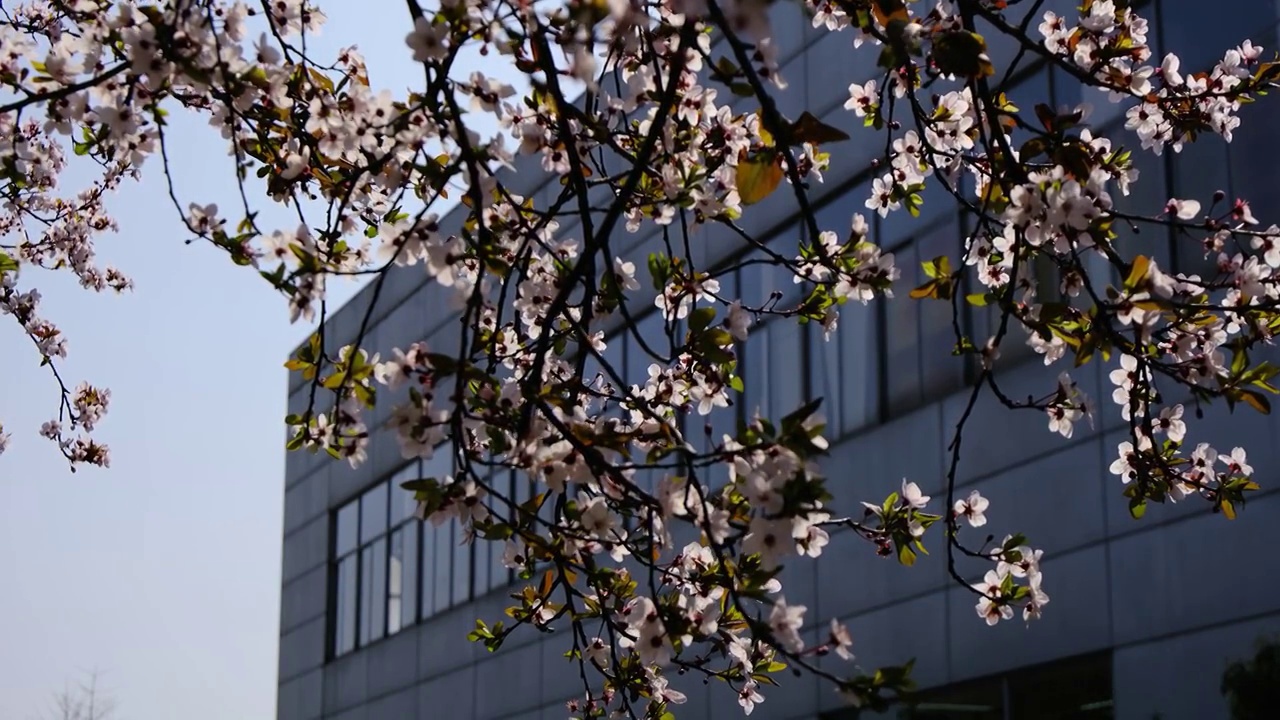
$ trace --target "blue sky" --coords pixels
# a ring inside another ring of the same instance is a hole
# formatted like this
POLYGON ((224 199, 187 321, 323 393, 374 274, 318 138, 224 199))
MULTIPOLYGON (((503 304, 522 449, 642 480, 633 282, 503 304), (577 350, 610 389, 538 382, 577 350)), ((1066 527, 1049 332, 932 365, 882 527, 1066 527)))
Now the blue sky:
MULTIPOLYGON (((210 246, 183 244, 184 232, 166 196, 158 158, 152 158, 143 183, 129 185, 111 201, 121 232, 99 243, 100 258, 124 269, 136 281, 136 290, 123 296, 92 295, 57 275, 25 275, 23 281, 42 288, 45 314, 62 327, 70 341, 63 373, 71 383, 84 379, 112 389, 111 411, 97 435, 112 448, 112 468, 71 473, 52 444, 36 435, 40 423, 56 415, 56 388, 32 348, 10 319, 0 325, 0 419, 14 439, 0 461, 0 673, 0 718, 37 718, 55 691, 87 669, 98 668, 127 720, 215 720, 275 717, 286 391, 283 360, 309 329, 288 323, 286 303, 249 269, 236 267, 210 246)), ((422 80, 401 40, 408 28, 403 3, 321 3, 331 20, 311 46, 323 58, 355 43, 368 59, 372 85, 400 91, 422 80)), ((232 167, 221 138, 200 120, 178 116, 171 130, 180 198, 235 207, 232 167)), ((356 285, 331 283, 331 297, 349 298, 356 285)))

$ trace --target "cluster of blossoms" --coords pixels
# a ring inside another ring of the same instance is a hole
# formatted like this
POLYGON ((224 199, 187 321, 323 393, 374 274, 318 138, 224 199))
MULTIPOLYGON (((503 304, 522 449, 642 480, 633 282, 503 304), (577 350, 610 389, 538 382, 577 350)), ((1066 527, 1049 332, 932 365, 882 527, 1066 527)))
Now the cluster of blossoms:
POLYGON ((1119 357, 1112 398, 1132 434, 1113 465, 1136 516, 1152 501, 1200 496, 1230 516, 1255 484, 1242 447, 1225 454, 1201 442, 1189 454, 1183 405, 1164 402, 1171 392, 1265 408, 1276 368, 1248 357, 1280 327, 1280 228, 1261 229, 1246 200, 1175 198, 1145 217, 1116 209, 1138 176, 1132 154, 1089 125, 1085 108, 1020 110, 1007 80, 1034 60, 1126 104, 1127 127, 1154 153, 1212 131, 1230 141, 1240 107, 1273 85, 1278 68, 1246 40, 1207 72, 1185 73, 1173 54, 1152 68, 1145 21, 1125 2, 1087 0, 1076 18, 1044 13, 1037 38, 1025 37, 1015 8, 984 0, 807 2, 815 28, 852 34, 852 50, 876 48, 881 75, 849 86, 848 118, 885 136, 861 214, 822 228, 808 198, 833 161, 822 147, 850 136, 806 113, 793 121, 780 114, 772 92, 787 87, 764 1, 511 3, 504 0, 449 0, 429 9, 410 0, 403 50, 422 66, 422 86, 404 95, 372 88, 362 55, 352 47, 321 65, 305 43, 326 19, 311 1, 144 3, 81 0, 22 6, 0 23, 0 310, 17 320, 61 385, 60 418, 41 429, 73 463, 107 464, 107 449, 88 438, 109 404, 106 389, 62 386, 56 363, 67 351, 60 331, 37 314, 40 292, 17 287, 22 268, 69 269, 88 290, 129 289, 125 275, 95 262, 95 237, 116 230, 103 199, 146 166, 167 168, 166 114, 185 111, 207 119, 236 161, 241 207, 172 201, 188 232, 253 269, 287 297, 292 321, 323 321, 328 277, 414 268, 448 293, 460 321, 456 346, 416 343, 376 355, 361 347, 374 304, 355 338, 314 335, 287 364, 311 384, 311 403, 289 416, 289 448, 322 451, 356 466, 367 459, 374 416, 395 435, 405 458, 449 454, 452 473, 408 482, 424 521, 461 523, 468 541, 502 543, 504 563, 529 581, 507 612, 511 625, 479 623, 472 637, 495 649, 517 627, 571 624, 572 657, 582 663, 585 695, 569 706, 583 717, 662 715, 683 700, 671 672, 724 681, 747 714, 763 701, 771 675, 789 667, 821 674, 852 702, 879 707, 910 687, 904 668, 837 672, 817 657, 852 659, 852 632, 836 618, 811 646, 806 607, 786 602, 781 569, 819 556, 840 528, 907 566, 916 563, 931 526, 943 525, 950 571, 977 594, 976 613, 989 623, 1043 612, 1042 553, 1016 534, 993 546, 968 547, 961 531, 986 525, 989 501, 977 492, 954 499, 955 461, 945 482, 951 507, 938 514, 915 481, 848 518, 821 473, 825 426, 817 401, 765 415, 742 405, 741 346, 763 320, 819 323, 828 342, 838 331, 841 307, 890 296, 906 270, 877 245, 873 225, 895 213, 919 214, 928 185, 953 197, 968 221, 954 251, 922 263, 928 280, 911 298, 998 309, 999 321, 987 337, 967 337, 956 323, 955 354, 979 360, 969 408, 986 389, 1008 406, 1045 412, 1050 431, 1068 439, 1100 413, 1066 372, 1040 398, 1012 399, 1000 387, 999 347, 1014 327, 1046 365, 1119 357), (1194 240, 1216 264, 1202 275, 1167 272, 1120 241, 1122 229, 1147 222, 1194 240), (750 236, 737 222, 776 190, 794 194, 805 237, 779 251, 750 236), (758 262, 788 269, 801 298, 753 303, 727 295, 725 275, 758 262), (458 62, 464 48, 511 65, 530 80, 528 92, 458 62), (515 193, 510 171, 528 162, 561 179, 545 193, 515 193), (995 68, 975 20, 1024 47, 1009 67, 995 68), (289 228, 262 228, 250 188, 299 215, 289 228), (739 251, 708 262, 697 229, 744 238, 739 251), (61 180, 73 163, 94 169, 88 187, 67 193, 61 180), (534 488, 526 497, 487 480, 510 470, 534 488), (609 344, 632 341, 625 370, 610 364, 609 344), (655 307, 662 332, 643 333, 634 319, 655 307), (986 574, 961 575, 955 555, 988 564, 986 574), (443 204, 461 199, 465 219, 446 227, 443 204), (733 417, 736 431, 712 433, 710 421, 733 417), (481 115, 500 130, 488 137, 475 130, 481 115), (648 262, 622 254, 640 245, 648 262))

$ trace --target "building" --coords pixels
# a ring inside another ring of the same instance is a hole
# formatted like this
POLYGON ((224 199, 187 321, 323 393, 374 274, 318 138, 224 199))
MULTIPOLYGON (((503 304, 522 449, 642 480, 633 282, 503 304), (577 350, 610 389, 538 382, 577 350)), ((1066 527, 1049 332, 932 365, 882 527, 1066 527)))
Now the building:
MULTIPOLYGON (((1046 590, 1053 596, 1043 619, 1028 627, 1016 621, 989 628, 975 616, 972 596, 949 580, 939 551, 907 570, 882 559, 848 533, 836 535, 821 559, 789 569, 787 600, 806 605, 813 623, 837 617, 850 623, 859 659, 869 667, 916 659, 916 676, 934 705, 919 718, 985 720, 1076 718, 1226 720, 1218 682, 1228 659, 1250 656, 1255 638, 1280 631, 1280 452, 1277 419, 1215 407, 1194 427, 1199 440, 1247 447, 1264 488, 1234 523, 1210 514, 1203 504, 1154 507, 1141 522, 1129 518, 1117 479, 1107 471, 1122 433, 1109 413, 1093 428, 1081 425, 1069 442, 1046 431, 1043 418, 1011 414, 987 399, 978 406, 964 446, 960 481, 992 499, 990 532, 1025 531, 1046 551, 1046 590)), ((476 618, 500 618, 509 574, 484 548, 459 547, 449 526, 436 529, 408 520, 409 508, 387 489, 419 469, 404 463, 392 437, 374 434, 368 461, 358 469, 304 453, 289 454, 286 474, 279 686, 279 720, 435 719, 534 720, 566 717, 563 703, 581 688, 558 639, 525 631, 494 655, 465 639, 476 618)), ((902 297, 846 313, 837 343, 820 345, 795 326, 759 328, 743 351, 751 407, 794 408, 805 395, 824 395, 834 441, 827 473, 854 498, 884 496, 906 475, 936 495, 944 475, 945 451, 972 371, 950 356, 949 313, 902 297)), ((844 103, 849 82, 873 77, 875 52, 847 53, 848 37, 815 33, 793 5, 779 3, 775 15, 790 87, 781 95, 782 110, 794 118, 804 109, 855 134, 855 141, 830 147, 834 163, 818 193, 824 228, 840 225, 863 206, 873 145, 859 142, 844 103)), ((1248 194, 1264 221, 1280 213, 1280 170, 1273 157, 1280 111, 1273 100, 1247 108, 1234 143, 1200 141, 1174 157, 1145 155, 1133 207, 1154 208, 1170 196, 1206 198, 1216 189, 1248 194)), ((1216 0, 1212 13, 1197 2, 1146 3, 1157 52, 1176 47, 1187 68, 1207 65, 1244 38, 1273 46, 1278 4, 1256 0, 1216 0)), ((458 342, 440 288, 424 285, 416 267, 392 271, 370 316, 367 348, 384 353, 420 338, 446 350, 458 342)), ((921 219, 893 216, 875 226, 878 242, 910 273, 924 259, 957 247, 961 221, 948 199, 929 196, 921 219)), ((752 715, 783 720, 846 716, 835 693, 811 678, 788 679, 752 715)), ((1079 102, 1079 90, 1053 72, 1030 71, 1013 97, 1024 109, 1037 99, 1055 105, 1079 102)), ((792 200, 780 191, 747 215, 753 229, 785 243, 797 237, 792 200)), ((1001 381, 1011 396, 1043 389, 1051 373, 1010 343, 1001 381)), ((726 689, 693 686, 679 718, 737 717, 739 711, 726 689)), ((367 289, 328 321, 329 338, 352 339, 373 298, 367 289)), ((1169 237, 1136 237, 1167 267, 1195 267, 1197 252, 1169 237)), ((545 200, 548 179, 529 163, 512 180, 514 189, 545 200)), ((1110 394, 1105 367, 1094 362, 1076 375, 1084 390, 1097 399, 1110 394)), ((748 294, 792 287, 777 277, 743 271, 734 281, 748 294)), ((707 263, 723 256, 730 240, 707 231, 697 249, 707 263)), ((626 342, 611 348, 630 375, 639 369, 626 342)), ((1094 120, 1112 126, 1114 110, 1099 93, 1094 120)), ((289 412, 304 408, 307 394, 293 377, 289 412)), ((1014 50, 992 42, 997 67, 1014 50)), ((652 238, 626 236, 633 248, 652 238)), ((1071 2, 1044 5, 1068 13, 1071 2)))

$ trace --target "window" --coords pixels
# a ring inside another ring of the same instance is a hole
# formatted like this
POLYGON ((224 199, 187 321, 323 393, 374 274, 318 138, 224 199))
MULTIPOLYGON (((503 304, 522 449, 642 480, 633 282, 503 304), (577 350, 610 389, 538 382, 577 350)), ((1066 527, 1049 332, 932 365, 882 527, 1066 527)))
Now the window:
MULTIPOLYGON (((489 546, 489 570, 488 585, 484 590, 488 591, 503 587, 512 581, 512 573, 503 562, 505 544, 494 541, 482 543, 489 546)), ((514 487, 512 470, 500 469, 496 478, 492 482, 494 487, 498 489, 509 499, 514 499, 514 487)))
MULTIPOLYGON (((1236 47, 1251 33, 1267 29, 1276 19, 1275 4, 1256 0, 1214 0, 1212 12, 1203 12, 1204 6, 1179 0, 1159 0, 1158 34, 1155 30, 1157 20, 1154 8, 1141 11, 1153 26, 1149 34, 1151 38, 1159 37, 1165 47, 1173 49, 1182 58, 1181 71, 1187 74, 1207 70, 1220 60, 1227 49, 1236 47)), ((1154 58, 1163 57, 1163 53, 1153 53, 1154 58)))
MULTIPOLYGON (((744 279, 742 286, 744 304, 755 307, 772 304, 775 292, 779 298, 776 302, 779 307, 793 304, 799 300, 807 284, 795 282, 796 275, 790 267, 780 264, 770 256, 767 262, 760 262, 747 265, 740 270, 744 279)), ((798 255, 798 243, 792 237, 782 237, 768 243, 769 249, 791 263, 798 255)), ((789 231, 797 236, 801 230, 797 227, 789 231)), ((765 259, 766 256, 756 253, 753 258, 765 259)))
POLYGON ((794 320, 786 320, 769 327, 769 342, 767 346, 769 376, 766 384, 769 390, 769 405, 772 409, 775 421, 799 409, 803 403, 804 390, 803 341, 805 328, 794 320))
POLYGON ((420 550, 418 524, 413 518, 414 502, 412 496, 400 487, 401 482, 419 477, 419 462, 413 461, 392 476, 342 507, 335 514, 333 540, 333 601, 332 646, 334 655, 340 655, 400 630, 414 621, 417 607, 417 560, 420 550))
POLYGON ((771 372, 769 347, 771 331, 775 325, 755 325, 750 331, 742 353, 744 385, 743 399, 744 409, 744 417, 749 420, 758 414, 763 417, 771 418, 772 414, 769 402, 769 385, 774 376, 771 372))
POLYGON ((1005 720, 1005 709, 1003 685, 1003 678, 995 677, 965 683, 922 694, 914 707, 903 711, 899 716, 903 720, 1005 720))
POLYGON ((360 629, 358 642, 363 645, 383 637, 385 630, 385 607, 382 600, 386 590, 386 539, 380 536, 375 542, 361 549, 360 629))
POLYGON ((880 340, 885 358, 883 387, 888 411, 898 413, 920 406, 923 397, 920 386, 919 317, 921 301, 909 297, 908 291, 920 284, 921 270, 918 248, 914 244, 894 249, 895 264, 902 272, 900 288, 892 298, 880 298, 873 302, 879 303, 882 320, 880 340))
MULTIPOLYGON (((332 651, 335 657, 402 630, 417 622, 510 582, 510 572, 502 564, 502 546, 482 540, 464 544, 462 525, 455 520, 436 526, 415 519, 416 503, 412 494, 400 488, 403 482, 419 478, 442 479, 452 472, 452 456, 442 451, 422 463, 415 460, 336 511, 334 516, 332 584, 332 651)), ((510 484, 510 473, 504 469, 497 474, 510 484)))
MULTIPOLYGON (((1122 124, 1100 133, 1112 139, 1114 149, 1122 148, 1132 151, 1131 160, 1138 175, 1137 180, 1130 185, 1130 195, 1123 195, 1117 190, 1112 193, 1115 210, 1136 215, 1153 215, 1161 212, 1172 192, 1167 183, 1166 162, 1173 153, 1167 151, 1160 157, 1147 150, 1143 150, 1136 134, 1123 128, 1122 124)), ((1141 253, 1154 258, 1160 267, 1171 270, 1172 264, 1168 233, 1165 228, 1147 223, 1139 223, 1136 232, 1125 223, 1116 223, 1114 228, 1117 233, 1116 248, 1123 257, 1141 253)), ((1121 279, 1113 276, 1114 283, 1121 279)))
POLYGON ((450 520, 448 524, 453 565, 452 570, 452 587, 451 600, 454 605, 466 603, 470 599, 471 583, 471 545, 464 542, 462 537, 463 525, 455 518, 450 520))
POLYGON ((655 353, 660 357, 665 358, 671 354, 671 342, 666 333, 666 325, 662 314, 654 310, 643 316, 632 314, 632 319, 635 323, 635 330, 625 330, 619 337, 625 351, 625 372, 623 376, 629 385, 634 384, 643 385, 647 379, 649 366, 657 361, 648 351, 655 353), (643 346, 637 337, 643 339, 643 346))
MULTIPOLYGON (((1228 143, 1216 134, 1205 133, 1194 142, 1185 144, 1181 152, 1171 155, 1173 175, 1172 197, 1197 200, 1202 204, 1203 212, 1209 212, 1215 191, 1222 191, 1227 199, 1212 210, 1216 215, 1229 208, 1234 196, 1230 181, 1228 143)), ((1173 243, 1177 271, 1209 278, 1218 275, 1216 255, 1206 258, 1200 239, 1204 232, 1175 233, 1173 243)), ((1154 205, 1145 211, 1149 214, 1162 212, 1162 205, 1154 205)))
POLYGON ((843 432, 854 431, 874 422, 879 417, 879 351, 877 339, 877 308, 872 304, 864 305, 857 302, 850 302, 843 306, 836 335, 830 342, 839 344, 839 365, 827 386, 838 384, 843 432))
POLYGON ((357 573, 357 558, 354 554, 339 561, 336 576, 337 585, 335 623, 335 655, 351 651, 355 646, 356 613, 357 605, 357 573))
POLYGON ((1073 658, 1012 673, 1008 678, 1010 715, 1011 720, 1112 720, 1114 716, 1111 658, 1109 654, 1073 658))
MULTIPOLYGON (((1233 140, 1229 147, 1232 190, 1251 203, 1253 211, 1264 227, 1276 221, 1276 211, 1280 206, 1280 167, 1272 159, 1275 128, 1280 124, 1280 109, 1276 105, 1273 97, 1270 102, 1265 101, 1246 104, 1238 113, 1242 124, 1233 132, 1233 140)), ((1227 197, 1227 202, 1234 202, 1234 197, 1227 197)))
POLYGON ((417 609, 419 538, 420 522, 411 522, 417 505, 413 495, 400 487, 403 482, 419 478, 420 472, 418 463, 414 462, 395 474, 390 481, 391 502, 390 521, 394 529, 390 532, 388 571, 387 620, 388 634, 394 634, 402 628, 413 624, 416 619, 417 609))
MULTIPOLYGON (((964 385, 964 363, 952 353, 957 341, 951 301, 927 300, 915 303, 919 314, 920 384, 923 401, 944 395, 964 385)), ((952 216, 923 232, 916 243, 921 262, 941 256, 947 256, 953 268, 960 264, 963 244, 957 217, 952 216)), ((963 298, 957 312, 963 313, 963 298)))
MULTIPOLYGON (((817 323, 810 323, 803 328, 805 336, 811 399, 822 398, 822 403, 818 411, 826 420, 828 436, 838 435, 843 429, 842 415, 843 409, 843 399, 840 392, 841 369, 841 348, 839 336, 834 334, 826 341, 823 327, 817 323)), ((841 309, 841 325, 845 312, 841 309)))
POLYGON ((363 645, 384 635, 385 619, 382 602, 385 580, 385 543, 381 536, 387 526, 388 492, 386 483, 367 491, 359 500, 360 512, 360 530, 359 535, 362 547, 359 552, 360 563, 359 616, 357 643, 363 645))
MULTIPOLYGON (((1005 674, 965 682, 919 693, 911 706, 900 708, 896 715, 901 720, 1110 720, 1114 718, 1110 653, 1101 653, 1061 660, 1005 674)), ((825 716, 823 720, 855 720, 857 712, 845 710, 825 716)))
POLYGON ((452 553, 451 534, 452 528, 449 523, 443 523, 438 526, 424 525, 424 529, 430 527, 431 541, 429 545, 434 558, 434 577, 431 590, 433 598, 432 614, 442 612, 450 607, 451 589, 451 567, 452 553))

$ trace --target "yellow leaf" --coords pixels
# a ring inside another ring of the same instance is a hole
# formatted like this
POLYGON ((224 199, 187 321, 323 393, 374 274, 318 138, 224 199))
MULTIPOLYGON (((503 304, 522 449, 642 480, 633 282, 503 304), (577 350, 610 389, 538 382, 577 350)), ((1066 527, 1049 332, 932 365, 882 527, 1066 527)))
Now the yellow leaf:
POLYGON ((773 153, 762 153, 751 158, 740 161, 737 167, 736 180, 741 201, 745 205, 754 204, 766 198, 779 186, 784 174, 773 153))
POLYGON ((1150 264, 1150 260, 1146 256, 1138 255, 1133 261, 1130 272, 1127 277, 1124 284, 1127 289, 1137 287, 1140 282, 1147 276, 1150 264))
POLYGON ((766 147, 775 147, 775 140, 771 132, 766 129, 764 118, 761 110, 756 110, 758 133, 763 143, 766 147))
POLYGON ((1221 502, 1221 507, 1224 515, 1230 520, 1236 519, 1236 513, 1233 505, 1230 500, 1224 499, 1221 502))

